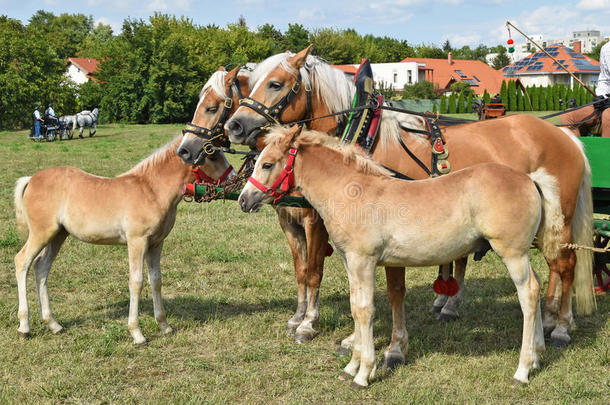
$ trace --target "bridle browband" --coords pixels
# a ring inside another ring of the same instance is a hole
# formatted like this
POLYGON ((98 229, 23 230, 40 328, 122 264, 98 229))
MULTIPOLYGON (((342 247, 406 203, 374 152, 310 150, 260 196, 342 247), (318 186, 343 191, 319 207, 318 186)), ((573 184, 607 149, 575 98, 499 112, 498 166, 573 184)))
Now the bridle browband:
POLYGON ((211 129, 199 126, 191 122, 187 123, 184 130, 182 131, 183 135, 190 133, 204 140, 203 150, 208 155, 214 154, 215 150, 212 141, 221 138, 221 146, 225 147, 229 147, 230 143, 227 137, 224 136, 224 126, 229 116, 229 112, 233 106, 233 89, 234 87, 240 101, 241 101, 242 95, 239 83, 237 77, 234 81, 229 88, 229 93, 224 100, 222 113, 215 125, 211 129))
MULTIPOLYGON (((299 92, 302 85, 302 77, 300 71, 299 71, 295 82, 287 94, 282 97, 277 103, 270 107, 265 106, 265 105, 249 96, 247 97, 241 98, 239 102, 240 106, 248 107, 265 118, 268 123, 275 124, 282 124, 281 119, 281 115, 285 109, 299 92)), ((304 118, 308 117, 311 113, 311 88, 305 83, 306 101, 306 113, 304 118)), ((266 128, 266 125, 258 128, 258 129, 266 128)))
POLYGON ((252 176, 248 177, 248 182, 252 183, 257 188, 265 193, 274 197, 273 204, 276 204, 292 190, 295 186, 294 171, 294 164, 298 149, 293 147, 289 148, 289 156, 286 164, 283 170, 278 177, 270 187, 267 187, 252 176))

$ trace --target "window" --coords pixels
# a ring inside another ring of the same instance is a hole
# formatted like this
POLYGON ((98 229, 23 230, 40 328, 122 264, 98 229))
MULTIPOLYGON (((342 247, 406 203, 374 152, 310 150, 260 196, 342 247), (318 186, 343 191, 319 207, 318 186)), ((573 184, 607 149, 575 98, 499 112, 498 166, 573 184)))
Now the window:
POLYGON ((409 70, 407 72, 407 82, 408 84, 412 84, 412 72, 413 71, 409 70))
POLYGON ((455 70, 456 74, 457 72, 458 74, 461 78, 465 78, 467 76, 460 70, 455 70))
POLYGON ((473 77, 477 82, 481 82, 480 81, 477 77, 473 75, 473 77))
POLYGON ((393 74, 393 83, 397 83, 397 74, 395 71, 393 74))

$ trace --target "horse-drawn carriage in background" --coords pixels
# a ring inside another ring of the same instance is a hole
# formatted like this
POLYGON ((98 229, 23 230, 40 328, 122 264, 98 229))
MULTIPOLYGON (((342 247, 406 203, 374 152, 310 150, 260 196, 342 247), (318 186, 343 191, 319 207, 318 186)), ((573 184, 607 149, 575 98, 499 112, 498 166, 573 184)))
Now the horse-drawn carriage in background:
POLYGON ((506 109, 501 99, 499 98, 493 98, 490 102, 486 104, 482 100, 478 99, 473 100, 472 107, 473 111, 477 113, 479 120, 484 120, 488 119, 495 118, 506 115, 506 109))
POLYGON ((72 138, 72 126, 68 124, 64 121, 55 117, 45 115, 40 126, 40 137, 36 137, 34 126, 31 127, 29 139, 36 141, 41 141, 45 140, 52 142, 59 138, 59 140, 72 138))

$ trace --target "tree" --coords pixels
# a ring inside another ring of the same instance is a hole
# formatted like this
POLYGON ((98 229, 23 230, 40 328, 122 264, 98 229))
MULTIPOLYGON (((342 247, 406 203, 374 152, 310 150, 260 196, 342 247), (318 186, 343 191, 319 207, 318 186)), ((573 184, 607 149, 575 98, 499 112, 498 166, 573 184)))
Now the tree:
POLYGON ((491 97, 486 88, 484 91, 483 98, 484 105, 485 104, 489 104, 491 100, 491 97))
POLYGON ((443 94, 440 99, 440 106, 439 111, 440 109, 440 114, 445 114, 448 112, 447 103, 447 97, 443 94))
POLYGON ((426 81, 422 82, 414 83, 415 84, 405 86, 402 92, 402 99, 436 99, 435 86, 432 82, 426 81))
POLYGON ((518 111, 517 101, 517 97, 516 84, 514 80, 510 80, 508 83, 508 110, 511 111, 518 111))
POLYGON ((445 52, 451 52, 452 50, 452 48, 449 39, 446 39, 444 43, 443 42, 442 50, 445 52))
POLYGON ((499 70, 510 64, 510 59, 506 53, 506 50, 503 46, 501 50, 494 58, 492 62, 492 67, 497 70, 499 70))
POLYGON ((64 60, 77 54, 77 51, 81 49, 82 42, 93 29, 93 20, 91 16, 86 16, 82 14, 70 14, 64 13, 58 16, 56 16, 52 13, 39 10, 31 17, 27 29, 45 38, 56 53, 59 58, 64 60))
POLYGON ((538 87, 537 86, 533 86, 530 91, 530 93, 532 101, 532 107, 534 111, 540 111, 540 101, 539 94, 540 92, 538 87))
POLYGON ((516 91, 516 111, 524 111, 524 105, 525 107, 524 100, 524 96, 521 90, 521 88, 517 88, 516 91))
POLYGON ((459 93, 457 100, 457 111, 458 113, 462 113, 466 112, 465 105, 465 100, 464 93, 463 91, 459 93))
POLYGON ((466 105, 466 112, 468 113, 472 113, 473 94, 471 91, 468 95, 466 105))
POLYGON ((449 97, 448 100, 448 113, 453 114, 455 114, 457 111, 456 104, 456 100, 455 93, 452 92, 449 97))
POLYGON ((586 55, 598 61, 600 60, 600 53, 602 46, 606 44, 608 41, 609 40, 604 40, 599 44, 594 47, 591 52, 586 55))
POLYGON ((284 34, 284 40, 282 44, 283 50, 288 50, 293 52, 297 52, 307 47, 310 43, 310 35, 308 31, 300 24, 292 24, 288 23, 288 30, 284 34))
POLYGON ((501 86, 500 95, 502 102, 506 108, 507 110, 509 105, 508 88, 505 80, 503 80, 501 86))

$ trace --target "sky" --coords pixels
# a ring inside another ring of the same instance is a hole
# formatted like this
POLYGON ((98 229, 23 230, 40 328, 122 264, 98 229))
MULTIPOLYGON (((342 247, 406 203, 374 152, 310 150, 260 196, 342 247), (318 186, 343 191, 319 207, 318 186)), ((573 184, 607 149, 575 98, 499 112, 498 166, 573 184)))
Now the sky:
MULTIPOLYGON (((439 46, 448 39, 453 47, 504 44, 508 37, 504 24, 508 19, 527 34, 543 34, 548 40, 571 36, 572 31, 594 29, 600 30, 602 35, 610 35, 610 0, 579 0, 575 1, 553 0, 485 0, 481 1, 453 0, 316 0, 302 1, 280 0, 220 0, 210 1, 180 0, 37 0, 0 0, 0 14, 19 19, 25 23, 37 9, 43 9, 58 14, 65 12, 92 15, 95 21, 111 25, 116 33, 120 32, 122 21, 128 17, 146 19, 156 11, 190 18, 198 25, 215 24, 221 26, 236 22, 241 14, 251 30, 268 22, 284 32, 290 23, 300 23, 307 29, 326 28, 353 28, 361 34, 370 34, 406 40, 411 44, 433 44, 439 46)), ((524 40, 513 31, 513 39, 518 43, 524 40)))

